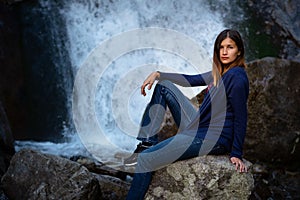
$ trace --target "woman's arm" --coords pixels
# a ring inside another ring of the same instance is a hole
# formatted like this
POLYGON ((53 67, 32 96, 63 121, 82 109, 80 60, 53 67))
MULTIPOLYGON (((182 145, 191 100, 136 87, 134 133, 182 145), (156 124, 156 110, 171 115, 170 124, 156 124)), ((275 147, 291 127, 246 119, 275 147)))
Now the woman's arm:
POLYGON ((249 84, 247 76, 244 70, 240 68, 236 68, 230 72, 230 75, 224 80, 224 84, 227 85, 227 100, 232 107, 233 117, 233 139, 232 146, 230 154, 230 159, 233 164, 235 164, 237 170, 241 172, 246 172, 247 168, 242 161, 243 150, 243 146, 246 133, 247 123, 247 102, 249 91, 249 84))
POLYGON ((233 141, 231 153, 231 157, 236 157, 242 159, 243 151, 242 152, 245 137, 246 133, 247 121, 247 106, 248 88, 248 84, 245 80, 240 78, 241 77, 238 77, 232 81, 232 87, 230 92, 228 95, 228 100, 232 107, 233 115, 233 141))
POLYGON ((149 91, 156 80, 168 80, 174 83, 184 87, 203 86, 204 86, 211 82, 212 81, 212 77, 211 72, 207 72, 202 74, 193 75, 189 75, 174 73, 166 73, 160 72, 156 71, 158 72, 153 72, 146 78, 141 87, 141 94, 145 96, 146 96, 145 87, 146 89, 146 86, 149 91))
POLYGON ((185 87, 204 86, 209 84, 212 80, 212 76, 211 71, 201 74, 193 75, 180 74, 176 73, 166 73, 160 72, 160 76, 159 80, 168 80, 174 83, 184 87, 185 87))
POLYGON ((145 87, 148 86, 148 90, 150 90, 151 89, 153 84, 154 84, 155 80, 158 80, 160 77, 160 73, 158 72, 152 72, 145 80, 142 85, 141 88, 141 94, 144 96, 146 96, 145 87))

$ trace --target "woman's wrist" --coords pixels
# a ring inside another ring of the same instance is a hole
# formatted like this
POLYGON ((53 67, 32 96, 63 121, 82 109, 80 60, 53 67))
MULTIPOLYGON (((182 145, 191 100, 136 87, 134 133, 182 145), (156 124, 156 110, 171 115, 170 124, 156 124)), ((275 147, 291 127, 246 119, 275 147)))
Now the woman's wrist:
POLYGON ((156 79, 159 80, 160 78, 160 72, 158 71, 156 71, 156 79))

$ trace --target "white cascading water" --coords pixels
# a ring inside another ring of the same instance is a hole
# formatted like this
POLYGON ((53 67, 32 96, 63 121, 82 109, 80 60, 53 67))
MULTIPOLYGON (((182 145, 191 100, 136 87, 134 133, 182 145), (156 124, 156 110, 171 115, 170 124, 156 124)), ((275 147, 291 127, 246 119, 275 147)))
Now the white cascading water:
MULTIPOLYGON (((140 86, 142 82, 151 71, 157 70, 178 72, 192 74, 205 72, 211 69, 211 60, 213 49, 213 43, 218 33, 225 28, 220 14, 211 11, 205 0, 197 1, 192 0, 180 1, 175 0, 159 1, 137 1, 107 1, 91 0, 86 2, 74 0, 66 3, 60 11, 66 23, 70 46, 68 50, 74 70, 74 77, 78 76, 79 69, 87 63, 93 62, 90 56, 100 46, 107 41, 112 40, 126 32, 151 27, 166 29, 184 36, 198 45, 200 52, 196 52, 202 60, 198 67, 192 66, 188 59, 177 54, 177 50, 165 48, 160 49, 141 46, 135 49, 111 58, 110 64, 101 68, 96 88, 94 105, 86 104, 75 105, 76 108, 81 110, 90 109, 91 105, 95 107, 95 114, 99 125, 109 144, 103 144, 97 137, 89 139, 90 143, 83 142, 89 151, 103 162, 113 164, 121 162, 121 158, 115 155, 130 152, 134 149, 137 142, 135 138, 138 130, 138 126, 145 107, 150 98, 152 89, 146 97, 140 96, 140 86), (111 149, 111 145, 118 148, 111 149)), ((26 147, 37 148, 45 152, 69 157, 75 155, 86 155, 85 150, 81 145, 83 139, 87 135, 80 135, 80 139, 71 133, 63 133, 75 137, 67 143, 60 144, 23 142, 21 146, 26 147)), ((76 87, 76 95, 88 95, 86 85, 76 87)), ((187 96, 191 97, 202 89, 197 88, 192 90, 183 90, 187 96)), ((117 43, 121 48, 126 44, 117 43)), ((70 91, 70 98, 72 98, 73 91, 70 91)), ((174 39, 175 46, 178 41, 174 39)), ((104 58, 99 55, 99 60, 104 58)))

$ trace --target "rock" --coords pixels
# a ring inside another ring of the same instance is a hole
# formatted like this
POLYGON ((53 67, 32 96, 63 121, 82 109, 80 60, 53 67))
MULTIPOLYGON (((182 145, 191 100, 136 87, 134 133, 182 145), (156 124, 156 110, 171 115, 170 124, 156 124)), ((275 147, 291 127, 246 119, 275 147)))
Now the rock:
POLYGON ((11 157, 12 157, 15 152, 14 147, 14 142, 12 134, 10 128, 9 123, 6 114, 2 106, 1 100, 0 102, 0 179, 2 176, 6 171, 9 165, 11 157))
POLYGON ((100 162, 94 159, 85 157, 82 157, 80 158, 72 160, 75 161, 86 167, 89 171, 96 174, 107 175, 111 177, 115 177, 119 179, 124 180, 126 179, 127 173, 123 171, 117 170, 110 167, 109 167, 103 163, 100 162))
POLYGON ((294 162, 299 164, 300 154, 300 146, 299 142, 300 134, 300 87, 299 82, 300 66, 299 62, 273 58, 268 57, 263 59, 254 61, 249 63, 247 71, 250 83, 250 91, 248 103, 248 108, 249 114, 248 119, 248 126, 244 149, 245 157, 253 161, 258 160, 268 162, 294 162))
POLYGON ((0 188, 0 200, 9 200, 6 196, 0 188))
POLYGON ((277 41, 282 40, 280 46, 281 46, 280 51, 281 51, 279 56, 283 58, 294 59, 300 61, 300 22, 299 24, 300 18, 299 12, 300 6, 300 1, 296 0, 283 1, 281 0, 272 0, 256 1, 250 0, 245 2, 247 4, 247 8, 252 10, 256 14, 254 14, 259 20, 265 24, 265 29, 260 31, 266 33, 272 37, 274 43, 279 42, 277 41))
POLYGON ((150 186, 145 198, 147 200, 164 199, 181 200, 185 199, 188 200, 211 199, 240 199, 248 199, 254 186, 254 180, 251 171, 251 162, 244 160, 249 169, 250 167, 250 172, 246 173, 238 173, 229 160, 228 156, 203 156, 177 162, 155 172, 150 186))
POLYGON ((11 130, 15 139, 24 139, 23 136, 27 134, 28 120, 29 113, 25 101, 26 97, 25 84, 29 82, 27 78, 25 82, 24 66, 23 65, 24 55, 22 55, 22 39, 21 28, 19 20, 19 16, 18 12, 17 5, 7 5, 0 2, 0 61, 1 65, 0 70, 0 101, 2 101, 2 104, 5 109, 7 117, 9 120, 11 130))
POLYGON ((178 128, 171 113, 171 112, 168 107, 167 107, 163 122, 161 125, 161 127, 158 133, 158 140, 161 141, 162 141, 173 136, 177 133, 178 129, 178 128))
POLYGON ((97 178, 99 182, 102 194, 102 198, 100 199, 113 200, 126 199, 126 197, 130 187, 130 184, 115 177, 110 176, 106 175, 97 175, 97 178))
POLYGON ((0 0, 0 3, 11 4, 9 5, 13 4, 24 1, 22 0, 0 0))
POLYGON ((1 182, 1 186, 9 199, 97 199, 101 197, 101 193, 98 181, 95 175, 91 174, 86 168, 77 163, 64 158, 52 155, 41 154, 41 153, 31 150, 24 149, 15 154, 7 171, 2 178, 1 182))

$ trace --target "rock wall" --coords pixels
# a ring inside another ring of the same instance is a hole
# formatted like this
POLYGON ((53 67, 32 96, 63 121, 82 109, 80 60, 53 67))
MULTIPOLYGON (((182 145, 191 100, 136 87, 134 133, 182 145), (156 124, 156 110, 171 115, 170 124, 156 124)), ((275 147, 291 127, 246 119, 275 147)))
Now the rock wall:
POLYGON ((281 59, 271 58, 266 58, 254 61, 249 63, 247 71, 250 82, 250 91, 248 103, 249 116, 247 134, 245 144, 245 156, 254 160, 269 162, 298 162, 300 158, 300 146, 299 142, 300 132, 300 87, 299 82, 300 66, 299 62, 281 59))
POLYGON ((18 132, 20 140, 23 135, 27 135, 26 131, 28 127, 28 123, 27 119, 28 111, 26 108, 25 103, 26 96, 25 91, 25 82, 22 53, 21 50, 21 43, 20 24, 17 17, 16 12, 16 8, 13 6, 9 6, 0 2, 0 70, 0 101, 2 101, 3 106, 5 110, 11 126, 11 130, 13 134, 18 132))
POLYGON ((47 13, 47 9, 38 0, 18 2, 20 1, 0 1, 0 8, 0 98, 6 110, 10 122, 13 135, 18 140, 44 140, 57 142, 62 140, 62 132, 67 128, 72 128, 72 121, 70 111, 71 104, 68 94, 71 93, 73 85, 73 73, 67 51, 68 47, 68 43, 66 37, 66 28, 64 20, 60 17, 59 9, 62 4, 62 1, 51 1, 46 5, 53 8, 52 12, 47 13))
POLYGON ((22 1, 24 0, 0 0, 0 3, 7 4, 12 4, 17 3, 22 1))
POLYGON ((0 103, 0 179, 2 176, 6 171, 9 165, 11 157, 12 157, 15 152, 14 147, 14 142, 10 128, 10 126, 7 118, 6 113, 2 105, 1 100, 0 103))
POLYGON ((282 58, 295 60, 300 61, 300 17, 299 13, 300 7, 300 1, 296 0, 283 1, 279 0, 270 0, 258 1, 250 0, 245 2, 247 8, 254 14, 251 17, 258 20, 258 23, 262 22, 264 24, 264 28, 258 32, 254 33, 258 36, 263 33, 265 33, 273 39, 272 43, 278 43, 280 40, 279 48, 280 51, 278 57, 282 58))

